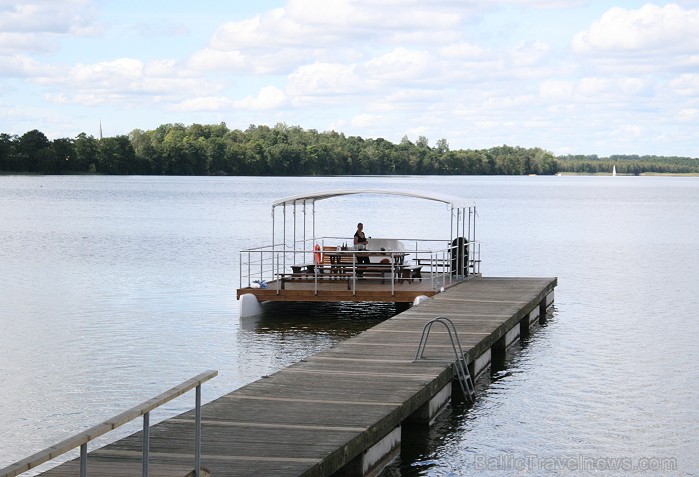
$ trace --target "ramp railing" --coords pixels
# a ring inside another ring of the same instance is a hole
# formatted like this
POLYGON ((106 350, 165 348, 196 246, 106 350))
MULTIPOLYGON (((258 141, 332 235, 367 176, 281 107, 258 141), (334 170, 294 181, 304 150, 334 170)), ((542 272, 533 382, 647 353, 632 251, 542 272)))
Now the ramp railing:
POLYGON ((87 477, 88 464, 87 453, 87 443, 139 417, 143 416, 143 442, 142 473, 143 477, 147 477, 149 470, 149 432, 150 426, 149 419, 151 411, 191 390, 196 388, 195 407, 195 428, 194 473, 195 477, 200 477, 201 459, 201 384, 216 376, 219 371, 211 370, 200 374, 143 403, 136 406, 125 412, 59 443, 0 470, 0 477, 13 477, 33 469, 80 446, 80 477, 87 477))

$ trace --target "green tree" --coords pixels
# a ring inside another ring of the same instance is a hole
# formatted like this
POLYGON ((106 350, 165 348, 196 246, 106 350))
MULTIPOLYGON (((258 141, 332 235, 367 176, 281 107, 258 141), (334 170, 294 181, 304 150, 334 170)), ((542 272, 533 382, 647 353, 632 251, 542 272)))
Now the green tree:
POLYGON ((108 174, 130 174, 135 158, 135 152, 129 140, 128 136, 124 135, 119 136, 104 138, 99 141, 99 145, 97 159, 97 172, 108 174))
POLYGON ((18 141, 17 136, 12 136, 5 133, 0 133, 0 171, 5 171, 12 172, 20 170, 19 163, 16 153, 16 145, 18 141))
POLYGON ((74 142, 76 154, 76 167, 78 171, 92 172, 96 172, 96 167, 99 148, 99 143, 93 136, 89 136, 82 132, 76 138, 74 142))
POLYGON ((49 139, 41 132, 35 129, 27 132, 20 137, 17 144, 17 152, 24 163, 21 166, 23 170, 30 172, 42 172, 51 173, 55 168, 55 154, 52 149, 49 139))
POLYGON ((78 167, 76 147, 74 141, 68 138, 60 138, 52 141, 52 148, 56 157, 56 172, 64 172, 68 171, 73 172, 77 172, 81 170, 78 167))

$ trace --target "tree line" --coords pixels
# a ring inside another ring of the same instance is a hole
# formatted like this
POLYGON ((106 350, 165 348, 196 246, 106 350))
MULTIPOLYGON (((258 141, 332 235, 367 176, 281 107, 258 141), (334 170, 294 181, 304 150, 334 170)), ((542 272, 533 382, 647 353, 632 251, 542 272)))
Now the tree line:
POLYGON ((324 132, 279 124, 273 127, 252 125, 245 130, 232 130, 222 123, 215 125, 200 125, 165 124, 149 131, 135 129, 130 134, 99 139, 81 132, 75 139, 64 138, 51 141, 41 131, 33 130, 18 137, 0 133, 0 171, 52 174, 79 173, 161 175, 275 175, 296 176, 342 175, 517 174, 552 174, 556 172, 556 161, 552 153, 539 148, 526 149, 519 147, 503 146, 480 150, 451 150, 446 139, 440 139, 433 148, 425 136, 412 143, 406 136, 398 145, 384 139, 365 139, 332 131, 324 132))
POLYGON ((127 135, 98 138, 81 133, 73 139, 65 138, 50 140, 39 130, 32 130, 20 136, 0 134, 0 172, 55 174, 79 173, 157 175, 259 175, 274 176, 370 175, 500 175, 555 174, 559 172, 609 172, 614 163, 620 173, 657 172, 662 166, 669 172, 699 172, 699 160, 687 158, 668 158, 652 156, 617 156, 601 159, 596 156, 555 156, 545 149, 502 145, 486 149, 451 150, 446 139, 439 139, 433 147, 423 135, 413 142, 405 136, 398 144, 382 139, 366 139, 331 131, 322 132, 284 124, 274 126, 252 125, 245 130, 229 129, 225 123, 211 125, 164 124, 151 131, 136 129, 127 135))
POLYGON ((699 174, 699 158, 694 158, 674 156, 638 155, 613 155, 601 158, 596 155, 567 155, 557 157, 559 171, 584 174, 610 173, 615 166, 618 174, 638 175, 642 173, 679 174, 699 174))

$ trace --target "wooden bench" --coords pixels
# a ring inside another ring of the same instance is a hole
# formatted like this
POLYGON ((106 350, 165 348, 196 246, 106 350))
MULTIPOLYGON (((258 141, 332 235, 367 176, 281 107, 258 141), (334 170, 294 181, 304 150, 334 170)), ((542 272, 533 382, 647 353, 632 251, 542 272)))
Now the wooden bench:
POLYGON ((301 275, 291 272, 293 273, 281 273, 277 275, 280 281, 280 288, 285 290, 285 282, 296 281, 309 281, 313 282, 317 280, 320 282, 327 282, 333 280, 347 280, 347 290, 351 289, 351 281, 352 275, 351 273, 337 272, 329 272, 314 274, 302 273, 301 275))
MULTIPOLYGON (((319 264, 296 264, 291 266, 292 274, 279 274, 282 281, 282 288, 285 280, 302 279, 316 279, 316 274, 319 279, 352 278, 355 273, 358 279, 373 278, 375 274, 382 284, 386 282, 386 275, 394 271, 398 277, 402 277, 404 266, 398 264, 391 266, 389 258, 384 258, 381 263, 355 263, 354 260, 361 252, 338 250, 337 247, 324 246, 322 250, 322 257, 319 264)), ((413 277, 413 271, 411 271, 407 278, 413 277)), ((418 267, 418 275, 420 267, 418 267)))
MULTIPOLYGON (((417 258, 414 260, 417 265, 426 266, 436 270, 441 269, 452 269, 452 259, 440 259, 434 260, 427 258, 417 258)), ((469 270, 475 274, 476 264, 480 264, 481 260, 471 260, 468 264, 469 270)))
POLYGON ((323 248, 323 252, 321 261, 317 267, 320 273, 324 274, 331 273, 329 274, 348 273, 351 275, 351 270, 353 263, 353 255, 350 253, 337 253, 340 252, 346 252, 344 251, 338 251, 336 247, 331 247, 325 246, 323 248))
POLYGON ((315 269, 316 265, 315 263, 307 263, 305 264, 295 264, 290 266, 292 270, 292 276, 296 276, 301 277, 311 275, 312 277, 315 273, 315 269))
POLYGON ((447 259, 445 260, 439 259, 435 260, 428 258, 417 258, 413 261, 419 266, 427 266, 437 268, 447 268, 451 267, 451 260, 447 259))
POLYGON ((282 281, 282 289, 284 281, 295 280, 314 280, 317 278, 324 281, 335 279, 346 279, 350 281, 354 275, 358 279, 368 278, 364 274, 377 275, 381 282, 385 284, 386 274, 390 274, 394 270, 399 271, 401 267, 396 265, 393 269, 390 265, 380 264, 359 264, 353 265, 350 260, 350 263, 342 262, 336 263, 326 266, 318 266, 314 269, 319 273, 297 272, 278 274, 282 281))
POLYGON ((422 265, 416 265, 414 266, 405 266, 401 267, 400 272, 400 284, 404 280, 408 280, 417 279, 421 281, 421 273, 422 265))
MULTIPOLYGON (((352 257, 350 254, 339 256, 339 262, 333 261, 333 258, 338 261, 338 257, 334 257, 329 254, 337 252, 337 247, 324 246, 322 252, 322 258, 320 263, 313 262, 296 264, 289 265, 292 271, 291 276, 292 278, 296 277, 303 278, 315 275, 316 270, 320 273, 324 273, 332 270, 337 263, 342 264, 352 264, 352 257)), ((280 274, 285 276, 289 274, 280 274)))
POLYGON ((396 266, 392 268, 390 264, 361 264, 357 266, 357 276, 363 278, 368 278, 363 276, 368 273, 369 275, 378 274, 382 284, 385 283, 386 276, 387 272, 389 275, 393 270, 397 270, 400 268, 396 266))

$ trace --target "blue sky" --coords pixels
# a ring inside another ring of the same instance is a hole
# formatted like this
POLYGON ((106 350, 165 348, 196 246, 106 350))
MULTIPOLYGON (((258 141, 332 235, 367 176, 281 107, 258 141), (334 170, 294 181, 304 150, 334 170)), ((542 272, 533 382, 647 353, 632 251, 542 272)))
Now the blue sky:
POLYGON ((230 129, 245 129, 251 124, 285 124, 400 142, 405 135, 412 141, 423 135, 433 144, 445 137, 452 149, 485 148, 504 144, 544 148, 558 154, 649 154, 699 157, 699 0, 678 0, 674 3, 627 1, 541 0, 265 0, 249 1, 111 0, 0 0, 0 133, 21 134, 37 128, 52 139, 85 133, 98 136, 100 120, 106 137, 154 128, 165 123, 226 123, 230 129))

